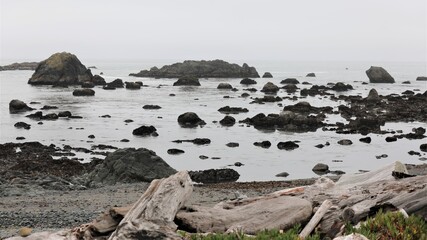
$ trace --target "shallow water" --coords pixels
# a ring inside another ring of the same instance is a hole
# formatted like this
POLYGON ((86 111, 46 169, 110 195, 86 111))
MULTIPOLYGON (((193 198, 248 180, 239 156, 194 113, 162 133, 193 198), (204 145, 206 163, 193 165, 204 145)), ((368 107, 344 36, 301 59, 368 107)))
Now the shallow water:
MULTIPOLYGON (((302 133, 260 131, 245 125, 237 124, 232 127, 223 127, 218 123, 212 123, 222 119, 225 115, 217 111, 220 107, 227 106, 248 108, 250 112, 233 115, 238 121, 262 113, 278 113, 283 109, 277 103, 249 104, 253 99, 240 97, 246 87, 239 84, 241 79, 200 79, 202 87, 172 87, 175 79, 129 78, 129 73, 149 68, 155 65, 160 66, 174 61, 156 62, 150 61, 128 62, 115 62, 90 61, 83 63, 87 66, 95 65, 98 69, 91 69, 94 74, 102 73, 107 82, 120 78, 124 81, 141 81, 148 86, 138 90, 119 89, 110 91, 97 87, 95 97, 72 97, 74 87, 64 88, 53 88, 49 86, 33 86, 26 84, 33 71, 8 71, 0 72, 1 127, 0 142, 17 142, 16 137, 23 136, 28 141, 39 141, 44 144, 67 145, 89 148, 95 144, 106 144, 118 147, 144 147, 153 150, 173 167, 177 169, 199 170, 213 168, 221 168, 239 161, 245 165, 240 167, 230 166, 241 174, 240 181, 281 180, 274 176, 282 171, 290 174, 287 179, 303 178, 316 176, 311 170, 314 165, 320 162, 328 164, 331 170, 341 170, 347 172, 356 172, 360 169, 370 170, 398 160, 407 163, 422 163, 417 156, 410 156, 407 152, 411 150, 419 151, 419 145, 426 140, 414 140, 400 139, 396 142, 388 143, 384 140, 387 135, 368 134, 372 139, 371 144, 359 142, 360 135, 339 135, 333 132, 325 132, 320 129, 316 132, 302 133), (43 114, 68 110, 74 115, 81 115, 84 119, 61 119, 54 121, 43 121, 43 126, 24 116, 30 113, 9 114, 8 104, 12 99, 20 99, 27 103, 35 101, 42 103, 30 106, 38 109, 45 105, 56 105, 59 109, 45 110, 43 114), (196 112, 208 125, 193 129, 180 127, 177 122, 177 116, 188 111, 196 112), (132 130, 144 124, 156 126, 159 137, 138 137, 132 135, 132 130), (204 146, 197 146, 190 143, 174 143, 170 141, 181 139, 192 139, 197 137, 211 138, 212 143, 204 146), (276 146, 279 141, 300 140, 300 147, 292 151, 278 150, 276 146), (215 89, 220 82, 228 82, 240 90, 236 92, 215 89), (265 149, 253 146, 253 142, 264 140, 272 141, 272 147, 265 149), (20 120, 31 124, 31 130, 16 129, 13 125, 20 120), (186 153, 179 155, 167 155, 168 148, 182 148, 186 153), (338 146, 337 141, 344 138, 353 140, 353 146, 338 146), (163 107, 158 110, 143 110, 142 105, 155 104, 163 107), (237 142, 241 145, 233 149, 224 145, 229 142, 237 142), (330 146, 320 149, 313 146, 330 141, 330 146), (201 160, 198 155, 221 158, 201 160), (377 159, 375 155, 388 154, 387 158, 377 159), (134 119, 133 123, 125 124, 124 119, 134 119), (129 143, 119 142, 123 138, 130 139, 129 143), (96 135, 94 140, 88 138, 89 134, 96 135), (100 118, 108 113, 112 118, 100 118), (171 92, 177 96, 171 97, 171 92)), ((386 63, 376 64, 386 68, 396 80, 396 84, 376 84, 362 85, 362 81, 369 82, 364 71, 370 67, 370 63, 314 63, 264 62, 247 62, 251 66, 255 66, 261 76, 264 71, 269 71, 274 75, 274 79, 256 79, 258 84, 250 87, 261 89, 265 82, 271 81, 278 85, 281 80, 290 77, 295 77, 301 82, 306 81, 320 85, 341 81, 351 84, 355 90, 339 94, 366 96, 370 88, 376 88, 380 95, 384 95, 417 89, 423 92, 427 90, 427 82, 415 81, 416 76, 426 75, 426 63, 386 63), (307 72, 316 72, 317 78, 305 78, 307 72), (400 83, 407 80, 411 81, 410 85, 400 83)), ((427 127, 427 123, 387 123, 382 129, 402 130, 406 134, 414 127, 427 127)), ((344 102, 336 102, 320 97, 308 97, 300 101, 307 101, 316 106, 337 106, 344 102)), ((332 115, 326 120, 332 123, 344 120, 337 115, 332 115)), ((79 153, 77 156, 89 161, 92 156, 79 153)), ((289 100, 281 101, 284 106, 297 103, 289 100)), ((250 93, 251 97, 262 97, 264 93, 250 93)), ((289 95, 282 90, 277 95, 283 97, 289 95)), ((298 85, 302 88, 311 86, 298 85)))

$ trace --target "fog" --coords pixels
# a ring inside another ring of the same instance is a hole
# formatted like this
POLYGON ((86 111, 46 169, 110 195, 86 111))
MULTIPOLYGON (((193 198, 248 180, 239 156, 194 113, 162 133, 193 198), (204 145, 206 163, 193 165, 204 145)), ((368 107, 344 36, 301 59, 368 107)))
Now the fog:
POLYGON ((346 1, 340 0, 257 0, 168 0, 137 1, 127 0, 121 1, 93 0, 89 1, 77 0, 1 0, 1 62, 9 59, 43 60, 55 52, 66 51, 76 54, 79 58, 92 59, 126 60, 135 59, 218 59, 313 61, 419 61, 426 62, 427 50, 427 39, 426 0, 401 1, 397 0, 346 1))

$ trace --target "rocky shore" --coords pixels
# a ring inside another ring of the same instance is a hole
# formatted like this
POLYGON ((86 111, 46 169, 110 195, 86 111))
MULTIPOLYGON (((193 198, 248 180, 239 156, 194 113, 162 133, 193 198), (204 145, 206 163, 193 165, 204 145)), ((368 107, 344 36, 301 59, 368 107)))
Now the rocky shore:
POLYGON ((23 70, 35 70, 39 64, 39 62, 24 62, 20 63, 13 63, 8 65, 0 66, 0 71, 6 71, 23 70))

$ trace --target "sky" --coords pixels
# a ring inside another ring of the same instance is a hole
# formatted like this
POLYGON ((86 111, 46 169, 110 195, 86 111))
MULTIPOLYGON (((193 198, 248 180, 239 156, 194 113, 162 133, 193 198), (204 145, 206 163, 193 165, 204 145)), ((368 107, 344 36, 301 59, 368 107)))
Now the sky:
POLYGON ((310 61, 408 61, 427 62, 427 0, 225 0, 88 0, 0 0, 0 56, 2 61, 10 59, 42 60, 57 52, 67 51, 86 59, 126 60, 137 59, 224 59, 310 61))

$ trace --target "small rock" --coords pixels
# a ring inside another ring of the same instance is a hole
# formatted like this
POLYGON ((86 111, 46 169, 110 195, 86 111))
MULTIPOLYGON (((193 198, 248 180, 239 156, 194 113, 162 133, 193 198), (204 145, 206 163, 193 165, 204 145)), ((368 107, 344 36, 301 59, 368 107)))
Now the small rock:
POLYGON ((161 107, 157 105, 145 105, 141 108, 148 110, 154 110, 161 109, 161 107))
POLYGON ((299 84, 299 81, 295 78, 288 78, 283 80, 279 83, 284 84, 299 84))
POLYGON ((427 81, 427 77, 424 76, 420 76, 416 78, 416 81, 427 81))
POLYGON ((280 173, 275 175, 277 177, 285 177, 289 176, 289 173, 285 172, 280 173))
POLYGON ((420 146, 420 150, 424 152, 427 152, 427 144, 421 144, 420 146))
POLYGON ((235 161, 234 166, 239 167, 245 165, 240 162, 236 162, 235 161))
POLYGON ((268 148, 272 145, 270 141, 263 141, 261 142, 255 142, 253 143, 256 147, 257 146, 264 148, 268 148))
POLYGON ((171 155, 175 155, 184 153, 186 152, 180 149, 172 148, 173 149, 169 149, 168 148, 167 153, 171 155))
POLYGON ((234 125, 236 121, 234 117, 230 116, 226 116, 221 120, 220 119, 219 123, 224 126, 232 126, 234 125))
POLYGON ((371 142, 371 137, 363 137, 365 138, 360 138, 359 140, 360 142, 369 143, 371 142))
POLYGON ((391 137, 386 137, 385 140, 387 142, 393 142, 397 141, 397 137, 393 136, 389 136, 391 137))
POLYGON ((85 88, 81 88, 83 89, 75 89, 72 94, 74 95, 72 96, 93 96, 95 95, 95 91, 91 89, 85 88))
POLYGON ((18 233, 21 237, 25 237, 29 236, 32 232, 32 228, 27 227, 23 227, 19 229, 18 233))
POLYGON ((422 153, 418 152, 412 150, 407 153, 412 156, 414 155, 421 156, 421 154, 422 153))
POLYGON ((27 138, 23 137, 16 137, 16 140, 25 140, 27 138))
POLYGON ((200 125, 206 125, 205 121, 204 121, 201 119, 199 117, 196 113, 192 112, 187 112, 180 115, 177 120, 180 125, 184 127, 196 127, 200 125))
POLYGON ((210 158, 209 157, 204 155, 200 155, 199 158, 203 160, 210 158))
POLYGON ((31 125, 24 122, 18 122, 14 124, 14 127, 18 128, 22 128, 28 130, 31 128, 31 125))
POLYGON ((341 141, 340 139, 337 143, 341 145, 351 145, 352 143, 352 141, 348 139, 342 139, 341 141))
POLYGON ((226 144, 227 147, 236 148, 234 147, 239 147, 239 143, 234 142, 230 142, 226 144))
POLYGON ((228 83, 220 83, 217 87, 217 89, 233 89, 232 85, 228 83))
POLYGON ((271 82, 267 82, 263 87, 261 91, 262 92, 266 93, 275 94, 279 91, 279 87, 271 82))
POLYGON ((201 85, 198 78, 197 77, 185 76, 180 78, 172 85, 175 86, 201 86, 201 85))
POLYGON ((93 135, 89 135, 88 138, 93 139, 96 137, 93 135))
POLYGON ((142 126, 138 128, 133 130, 133 135, 144 136, 150 136, 148 135, 155 136, 159 136, 155 134, 156 132, 156 128, 153 126, 142 126))
POLYGON ((314 146, 317 148, 321 148, 320 149, 324 147, 324 145, 323 144, 319 144, 314 146))
POLYGON ((287 141, 285 142, 279 142, 277 145, 278 149, 283 150, 293 150, 299 147, 299 145, 292 141, 287 141))
POLYGON ((305 76, 308 77, 316 77, 315 73, 309 73, 305 76))
POLYGON ((123 121, 126 123, 129 123, 134 121, 131 119, 127 119, 123 121))
POLYGON ((241 80, 240 83, 241 84, 246 85, 250 85, 257 84, 257 82, 255 80, 247 78, 245 78, 241 80))
POLYGON ((325 164, 321 163, 316 164, 313 168, 312 171, 315 172, 315 173, 320 175, 325 174, 329 172, 329 166, 325 164))
POLYGON ((387 154, 384 154, 376 156, 377 159, 386 158, 389 156, 387 154))
POLYGON ((121 139, 120 142, 130 142, 130 140, 126 139, 121 139))

